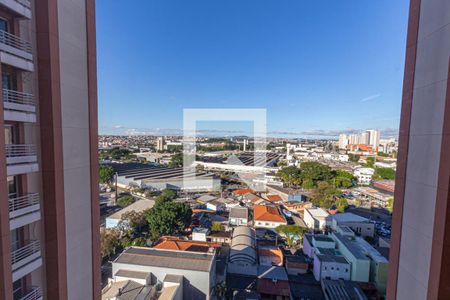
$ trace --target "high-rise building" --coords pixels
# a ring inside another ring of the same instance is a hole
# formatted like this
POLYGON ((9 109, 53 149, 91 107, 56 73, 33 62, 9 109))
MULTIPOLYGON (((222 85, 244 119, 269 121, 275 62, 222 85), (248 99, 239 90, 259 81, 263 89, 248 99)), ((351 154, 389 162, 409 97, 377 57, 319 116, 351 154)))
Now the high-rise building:
POLYGON ((94 0, 0 0, 0 68, 2 83, 0 123, 4 128, 0 137, 0 198, 0 299, 99 299, 101 278, 100 273, 97 130, 96 50, 94 0))
POLYGON ((163 151, 165 148, 165 143, 164 136, 163 138, 162 136, 157 138, 157 142, 156 147, 157 151, 163 151))
POLYGON ((366 131, 368 134, 369 139, 368 141, 368 145, 372 146, 374 150, 376 150, 380 143, 380 131, 376 130, 368 130, 366 131))
POLYGON ((367 145, 369 144, 369 134, 368 132, 364 132, 359 135, 358 144, 367 145))
POLYGON ((349 143, 349 139, 348 139, 346 134, 340 134, 339 137, 339 149, 345 149, 349 143))
POLYGON ((450 0, 411 0, 407 41, 400 126, 394 208, 392 223, 392 233, 390 249, 389 274, 387 299, 450 299, 450 140, 450 64, 449 60, 450 46, 450 0))

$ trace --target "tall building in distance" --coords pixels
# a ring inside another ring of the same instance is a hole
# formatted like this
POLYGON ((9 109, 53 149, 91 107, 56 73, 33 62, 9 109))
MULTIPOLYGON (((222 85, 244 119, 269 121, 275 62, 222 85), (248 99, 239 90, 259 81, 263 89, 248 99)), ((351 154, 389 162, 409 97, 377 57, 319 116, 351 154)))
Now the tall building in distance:
POLYGON ((341 134, 339 136, 339 148, 342 149, 346 149, 348 145, 367 145, 371 146, 374 151, 376 152, 378 147, 380 143, 380 131, 378 130, 366 130, 366 131, 359 134, 349 134, 351 135, 341 134))
POLYGON ((0 299, 8 300, 15 299, 100 299, 100 267, 97 132, 97 103, 95 25, 94 0, 0 0, 0 70, 2 78, 1 108, 0 121, 3 126, 0 149, 0 277, 0 299))
POLYGON ((349 140, 346 134, 340 134, 339 137, 339 149, 345 149, 349 143, 349 140))
POLYGON ((163 136, 159 137, 158 137, 156 141, 156 150, 159 151, 164 151, 165 147, 165 140, 163 136))
POLYGON ((411 0, 407 41, 399 140, 397 170, 391 236, 389 276, 387 299, 450 299, 450 146, 450 63, 449 59, 450 47, 450 1, 446 0, 426 1, 422 0, 411 0))
POLYGON ((367 144, 371 146, 375 149, 380 145, 380 131, 378 130, 367 130, 368 138, 368 142, 367 144))

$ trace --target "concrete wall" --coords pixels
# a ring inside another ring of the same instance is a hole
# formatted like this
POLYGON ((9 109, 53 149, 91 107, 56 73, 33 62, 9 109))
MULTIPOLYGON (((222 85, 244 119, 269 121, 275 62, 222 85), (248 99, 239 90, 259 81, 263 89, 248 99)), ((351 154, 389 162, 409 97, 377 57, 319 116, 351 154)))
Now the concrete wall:
POLYGON ((87 51, 86 20, 86 13, 85 0, 58 0, 58 15, 59 37, 61 105, 63 144, 65 214, 67 258, 67 275, 68 299, 92 299, 92 267, 91 204, 89 122, 87 51))
POLYGON ((319 281, 322 279, 329 279, 336 280, 341 279, 346 280, 350 280, 351 276, 351 272, 350 265, 347 263, 330 262, 324 261, 320 261, 317 255, 314 255, 314 266, 313 271, 315 279, 319 281))
MULTIPOLYGON (((400 251, 398 266, 398 276, 396 294, 396 299, 426 299, 429 287, 430 263, 432 258, 433 232, 435 217, 436 199, 439 193, 447 192, 438 189, 438 178, 441 153, 441 141, 443 136, 444 111, 446 100, 450 46, 450 0, 421 0, 420 5, 420 15, 417 42, 417 51, 415 61, 411 61, 414 69, 409 68, 409 72, 414 71, 414 80, 412 94, 413 92, 411 118, 408 143, 403 211, 401 230, 400 251)), ((414 28, 414 23, 409 25, 414 28)), ((405 73, 405 78, 410 74, 405 73)))

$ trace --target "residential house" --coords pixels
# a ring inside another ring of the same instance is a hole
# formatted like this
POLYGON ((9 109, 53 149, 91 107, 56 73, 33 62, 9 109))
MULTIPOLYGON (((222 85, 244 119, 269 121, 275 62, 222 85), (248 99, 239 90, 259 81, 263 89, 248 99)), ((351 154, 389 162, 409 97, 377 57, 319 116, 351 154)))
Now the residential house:
POLYGON ((247 225, 249 220, 248 209, 247 207, 234 207, 230 209, 229 216, 229 224, 233 226, 245 226, 247 225))
POLYGON ((278 207, 273 206, 255 205, 254 208, 254 212, 253 216, 254 220, 254 227, 259 228, 270 228, 272 229, 277 227, 280 225, 287 225, 286 219, 279 211, 278 207))

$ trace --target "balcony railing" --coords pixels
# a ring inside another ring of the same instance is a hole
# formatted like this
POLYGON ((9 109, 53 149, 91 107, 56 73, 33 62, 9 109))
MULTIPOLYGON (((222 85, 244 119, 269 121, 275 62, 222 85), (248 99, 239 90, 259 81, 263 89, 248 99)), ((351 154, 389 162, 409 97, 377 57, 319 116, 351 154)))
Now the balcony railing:
POLYGON ((25 52, 29 54, 32 54, 32 44, 14 35, 2 30, 0 30, 0 43, 4 44, 11 47, 25 52))
POLYGON ((34 96, 33 94, 15 91, 13 90, 3 89, 3 101, 7 103, 11 103, 16 104, 33 106, 35 105, 34 96))
POLYGON ((9 200, 9 210, 10 214, 23 209, 39 204, 39 194, 37 193, 31 193, 33 194, 28 194, 23 196, 11 198, 9 200))
POLYGON ((14 265, 29 257, 33 256, 35 254, 39 253, 41 250, 40 242, 37 240, 33 240, 35 241, 31 241, 26 245, 17 249, 17 250, 12 251, 11 256, 12 261, 12 265, 14 265))
POLYGON ((24 296, 18 299, 21 300, 37 300, 42 299, 43 295, 42 290, 40 287, 34 286, 36 287, 32 287, 30 291, 24 296))
POLYGON ((13 0, 20 4, 26 7, 27 8, 31 9, 31 1, 29 0, 13 0))
POLYGON ((37 154, 36 146, 31 144, 7 144, 6 147, 6 157, 8 158, 25 157, 32 156, 36 156, 37 154))

